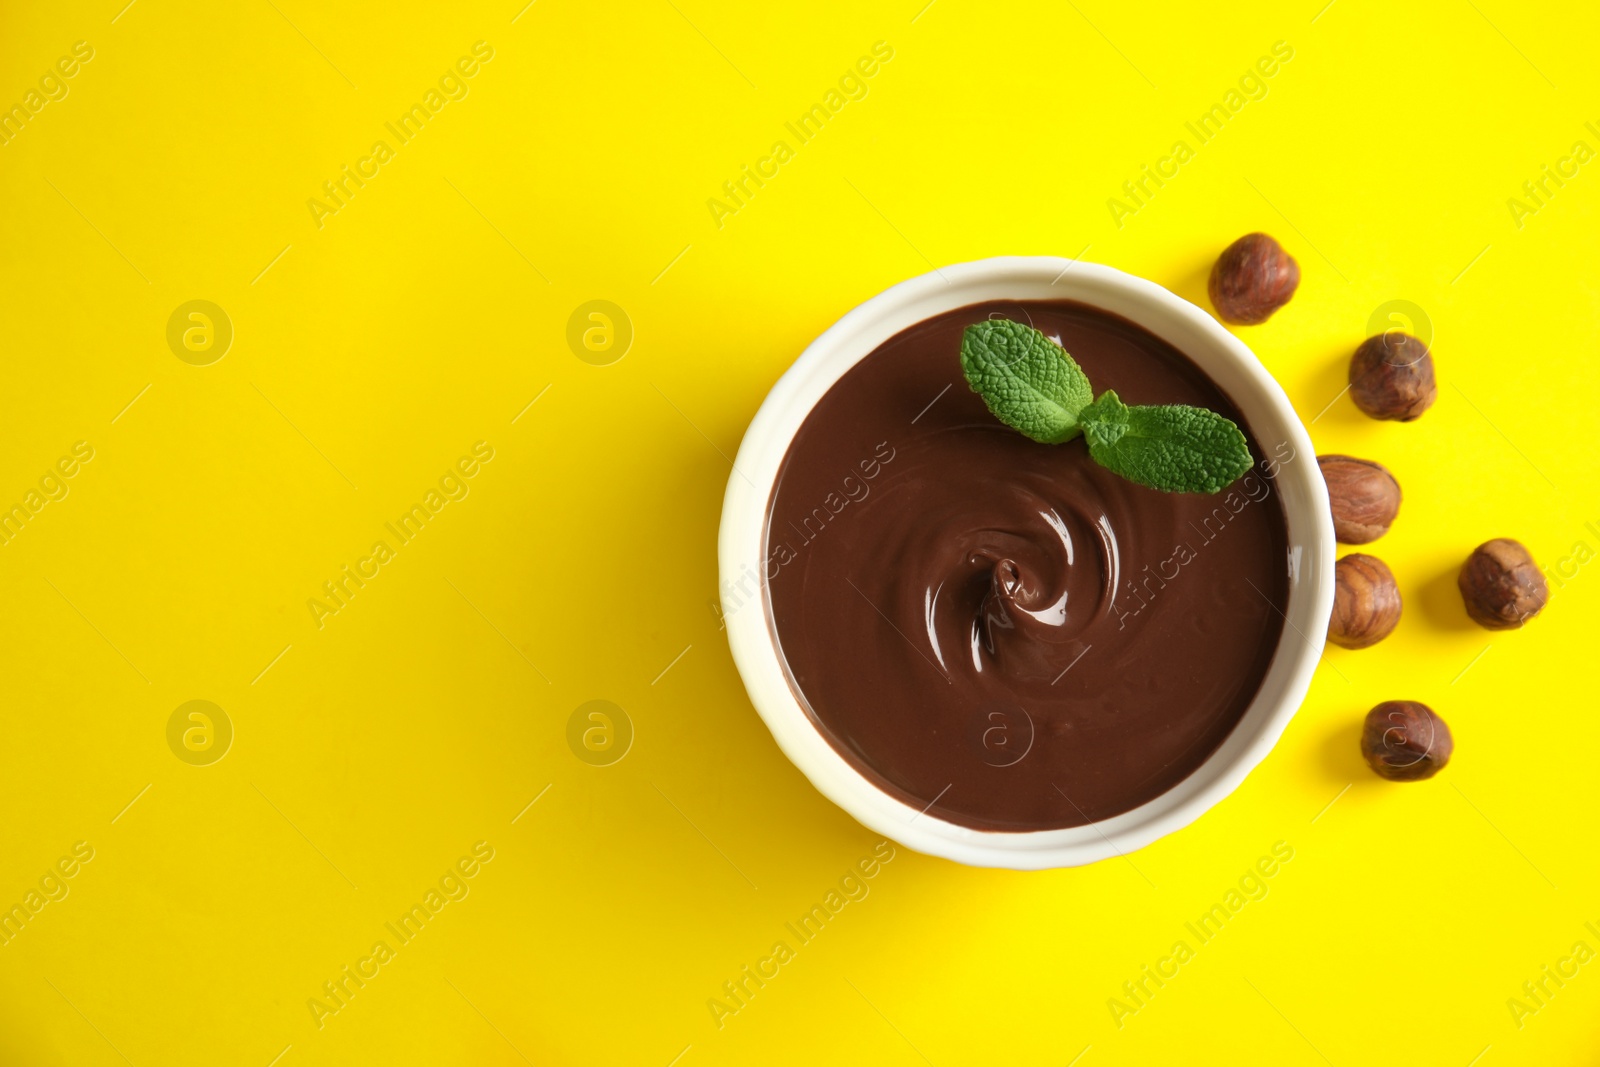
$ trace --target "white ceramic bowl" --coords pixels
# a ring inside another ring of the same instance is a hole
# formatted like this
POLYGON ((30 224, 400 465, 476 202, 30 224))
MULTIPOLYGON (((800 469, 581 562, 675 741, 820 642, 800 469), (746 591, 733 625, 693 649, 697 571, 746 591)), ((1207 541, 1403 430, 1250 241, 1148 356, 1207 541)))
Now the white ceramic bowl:
POLYGON ((1281 388, 1246 345, 1205 312, 1158 285, 1102 265, 1051 257, 1000 257, 947 267, 898 284, 848 313, 811 344, 774 386, 744 436, 726 492, 718 542, 724 617, 732 654, 753 703, 783 751, 822 793, 872 830, 913 849, 972 865, 1031 869, 1078 865, 1130 852, 1190 823, 1230 793, 1269 752, 1304 698, 1321 653, 1333 599, 1335 543, 1327 495, 1309 436, 1281 388), (1285 628, 1257 696, 1223 744, 1190 776, 1153 800, 1113 818, 1075 828, 1019 833, 979 831, 924 814, 879 789, 836 751, 801 707, 775 640, 765 576, 768 509, 780 467, 792 439, 817 401, 852 366, 901 330, 945 311, 989 300, 1025 301, 1035 299, 1071 299, 1109 311, 1140 325, 1185 353, 1233 399, 1265 451, 1287 441, 1295 455, 1278 470, 1275 483, 1287 516, 1290 579, 1285 628))

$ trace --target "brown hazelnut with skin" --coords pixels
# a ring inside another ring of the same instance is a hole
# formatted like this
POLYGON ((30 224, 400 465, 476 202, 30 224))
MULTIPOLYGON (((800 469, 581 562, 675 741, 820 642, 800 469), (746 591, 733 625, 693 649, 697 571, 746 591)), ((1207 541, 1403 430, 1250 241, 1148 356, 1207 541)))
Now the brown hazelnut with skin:
POLYGON ((1453 752, 1453 739, 1446 723, 1429 706, 1413 701, 1388 701, 1376 706, 1366 714, 1360 745, 1363 757, 1376 775, 1392 781, 1415 781, 1430 778, 1447 764, 1453 752))
POLYGON ((1379 558, 1354 552, 1337 561, 1335 568, 1335 589, 1333 610, 1329 621, 1328 640, 1339 646, 1350 649, 1366 648, 1382 640, 1394 630, 1401 616, 1402 602, 1392 572, 1379 558))
POLYGON ((1288 302, 1298 287, 1300 276, 1299 266, 1270 235, 1253 233, 1239 239, 1225 249, 1212 269, 1208 286, 1209 295, 1219 317, 1226 322, 1237 325, 1261 324, 1288 302))
POLYGON ((1401 501, 1401 490, 1394 476, 1381 464, 1344 455, 1331 454, 1317 457, 1321 472, 1327 485, 1336 537, 1339 542, 1350 544, 1365 544, 1377 539, 1387 532, 1397 514, 1401 501))
POLYGON ((1348 377, 1351 397, 1358 408, 1372 418, 1399 421, 1413 421, 1433 404, 1437 394, 1432 358, 1427 346, 1415 337, 1395 329, 1369 338, 1360 345, 1352 357, 1348 377))
POLYGON ((1517 629, 1540 612, 1548 601, 1548 584, 1527 548, 1515 540, 1499 538, 1484 543, 1474 550, 1461 569, 1458 581, 1468 615, 1481 626, 1493 630, 1517 629))

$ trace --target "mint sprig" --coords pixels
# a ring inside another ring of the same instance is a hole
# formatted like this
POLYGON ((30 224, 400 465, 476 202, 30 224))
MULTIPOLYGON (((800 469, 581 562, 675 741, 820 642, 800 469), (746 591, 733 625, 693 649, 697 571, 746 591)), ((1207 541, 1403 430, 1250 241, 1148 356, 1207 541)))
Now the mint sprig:
POLYGON ((1211 410, 1184 405, 1129 406, 1122 403, 1114 391, 1107 390, 1079 415, 1092 460, 1120 475, 1144 486, 1168 492, 1200 492, 1213 494, 1227 487, 1250 468, 1252 461, 1243 433, 1231 420, 1211 410))
POLYGON ((993 319, 967 327, 962 338, 961 361, 965 378, 999 420, 1038 442, 1056 444, 1084 435, 1092 460, 1132 482, 1161 491, 1218 493, 1247 471, 1253 463, 1244 434, 1234 422, 1212 410, 1184 405, 1127 405, 1110 389, 1095 399, 1087 376, 1069 354, 1036 329, 1011 320, 993 319))

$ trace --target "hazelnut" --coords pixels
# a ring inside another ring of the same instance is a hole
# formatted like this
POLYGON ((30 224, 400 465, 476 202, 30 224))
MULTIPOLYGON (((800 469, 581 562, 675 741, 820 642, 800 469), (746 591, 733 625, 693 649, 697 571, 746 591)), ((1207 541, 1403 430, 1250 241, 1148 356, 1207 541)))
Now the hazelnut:
POLYGON ((1328 489, 1336 539, 1345 544, 1365 544, 1385 535, 1396 516, 1401 500, 1401 490, 1394 476, 1381 464, 1344 455, 1335 454, 1316 457, 1328 489))
POLYGON ((1426 344, 1414 337, 1395 329, 1369 338, 1361 344, 1353 355, 1349 371, 1350 394, 1357 407, 1374 419, 1410 421, 1418 417, 1434 403, 1437 393, 1432 359, 1426 344))
POLYGON ((1478 546, 1463 565, 1457 580, 1468 615, 1481 626, 1494 631, 1519 628, 1543 609, 1548 599, 1547 583, 1527 548, 1515 540, 1498 538, 1478 546))
POLYGON ((1226 322, 1238 325, 1252 325, 1262 323, 1291 299, 1301 279, 1298 265, 1270 235, 1253 233, 1239 239, 1225 249, 1214 266, 1209 279, 1209 295, 1219 317, 1226 322))
POLYGON ((1389 701, 1379 704, 1366 714, 1361 740, 1361 752, 1372 770, 1381 777, 1393 781, 1414 781, 1430 778, 1447 764, 1453 752, 1453 740, 1447 724, 1429 706, 1413 701, 1389 701))
POLYGON ((1392 572, 1379 558, 1355 552, 1339 560, 1335 566, 1335 590, 1333 611, 1329 623, 1328 640, 1344 648, 1357 649, 1369 647, 1386 637, 1395 629, 1401 615, 1402 603, 1392 572))

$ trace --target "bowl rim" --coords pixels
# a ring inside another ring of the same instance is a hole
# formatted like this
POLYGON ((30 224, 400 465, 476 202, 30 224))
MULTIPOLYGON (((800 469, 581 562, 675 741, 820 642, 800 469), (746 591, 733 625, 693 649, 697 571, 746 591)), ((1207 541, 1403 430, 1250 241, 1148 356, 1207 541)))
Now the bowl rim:
POLYGON ((1333 597, 1334 536, 1327 494, 1306 428, 1281 387, 1247 345, 1201 308, 1151 281, 1102 264, 1051 256, 1001 256, 947 266, 900 282, 853 308, 814 340, 770 389, 741 441, 725 493, 718 538, 720 609, 732 656, 751 700, 781 749, 818 790, 868 828, 916 851, 976 866, 1036 869, 1079 865, 1126 854, 1190 824, 1232 792, 1270 752, 1305 698, 1322 653, 1333 597), (883 791, 833 747, 799 701, 776 638, 767 586, 766 547, 770 498, 792 438, 816 402, 842 375, 889 337, 933 315, 988 300, 1073 299, 1120 315, 1179 348, 1234 399, 1264 449, 1269 438, 1285 441, 1294 452, 1274 474, 1288 528, 1290 580, 1284 630, 1256 696, 1226 739, 1192 774, 1155 798, 1117 816, 1073 828, 1016 832, 975 830, 920 811, 883 791), (757 589, 744 591, 752 576, 757 589))

